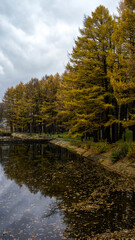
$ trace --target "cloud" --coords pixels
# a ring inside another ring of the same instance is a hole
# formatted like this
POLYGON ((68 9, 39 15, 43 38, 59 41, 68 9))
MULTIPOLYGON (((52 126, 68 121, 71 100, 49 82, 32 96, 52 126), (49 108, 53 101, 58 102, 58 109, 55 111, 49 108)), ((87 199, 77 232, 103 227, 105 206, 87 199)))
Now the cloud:
POLYGON ((68 61, 68 52, 71 52, 74 44, 74 40, 79 34, 79 29, 83 24, 83 20, 84 14, 89 15, 98 5, 102 4, 106 6, 110 6, 111 12, 116 6, 117 0, 111 2, 108 0, 97 0, 93 1, 85 0, 49 0, 51 1, 43 0, 33 0, 32 2, 29 0, 0 0, 0 98, 4 95, 5 90, 12 85, 14 86, 20 82, 20 81, 27 82, 33 77, 37 77, 40 79, 46 74, 54 74, 57 72, 62 73, 68 61))
POLYGON ((0 75, 4 75, 5 73, 4 74, 4 69, 1 65, 0 68, 0 75))
POLYGON ((0 49, 0 62, 3 66, 0 67, 3 69, 3 72, 5 68, 5 71, 9 71, 7 70, 12 71, 13 71, 14 67, 12 61, 11 63, 10 59, 5 55, 4 54, 0 49))

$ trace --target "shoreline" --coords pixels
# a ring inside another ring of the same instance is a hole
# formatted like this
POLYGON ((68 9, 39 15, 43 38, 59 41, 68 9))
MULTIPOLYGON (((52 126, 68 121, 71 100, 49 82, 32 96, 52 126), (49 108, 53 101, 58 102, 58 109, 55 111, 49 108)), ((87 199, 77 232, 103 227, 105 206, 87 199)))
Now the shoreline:
POLYGON ((27 142, 25 143, 30 142, 35 142, 39 143, 38 142, 42 143, 50 141, 54 138, 50 137, 35 136, 29 135, 29 136, 25 134, 19 133, 15 133, 11 134, 11 136, 0 136, 0 143, 21 143, 25 142, 23 143, 27 142))
POLYGON ((125 178, 133 178, 131 179, 135 180, 135 162, 131 161, 126 158, 121 159, 115 163, 112 163, 111 158, 111 151, 109 152, 102 153, 98 154, 94 153, 91 153, 91 150, 84 150, 84 149, 73 146, 68 142, 62 140, 56 139, 52 140, 49 142, 51 143, 61 147, 65 148, 78 154, 87 159, 97 163, 98 164, 99 164, 106 169, 112 172, 114 172, 120 175, 125 178))
POLYGON ((21 133, 13 133, 11 137, 1 137, 0 139, 0 143, 24 143, 26 142, 44 143, 48 142, 55 145, 59 146, 77 154, 102 166, 106 169, 112 172, 114 172, 118 174, 123 176, 125 178, 133 178, 131 179, 135 180, 135 161, 131 161, 125 157, 126 158, 121 159, 115 163, 112 163, 111 158, 111 151, 106 151, 108 152, 98 154, 91 151, 91 149, 87 150, 80 147, 74 146, 70 144, 70 141, 66 141, 61 138, 57 138, 44 136, 34 135, 29 135, 21 133))

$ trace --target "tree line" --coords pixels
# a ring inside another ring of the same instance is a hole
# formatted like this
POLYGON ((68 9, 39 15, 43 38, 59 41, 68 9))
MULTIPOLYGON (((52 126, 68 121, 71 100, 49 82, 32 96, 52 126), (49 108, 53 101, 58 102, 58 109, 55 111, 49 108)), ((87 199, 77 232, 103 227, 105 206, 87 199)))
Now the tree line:
POLYGON ((111 16, 107 8, 101 5, 97 7, 95 11, 89 16, 84 17, 83 27, 80 31, 80 35, 75 42, 72 52, 69 57, 69 62, 66 67, 65 71, 61 76, 57 73, 56 75, 45 76, 41 80, 33 78, 26 84, 21 83, 15 87, 11 87, 6 91, 3 101, 6 107, 6 117, 12 131, 42 132, 49 133, 68 131, 73 136, 83 136, 88 137, 93 136, 95 142, 105 138, 109 142, 115 142, 121 138, 126 128, 132 129, 133 135, 133 140, 135 140, 135 0, 125 0, 120 2, 118 10, 118 16, 111 16))

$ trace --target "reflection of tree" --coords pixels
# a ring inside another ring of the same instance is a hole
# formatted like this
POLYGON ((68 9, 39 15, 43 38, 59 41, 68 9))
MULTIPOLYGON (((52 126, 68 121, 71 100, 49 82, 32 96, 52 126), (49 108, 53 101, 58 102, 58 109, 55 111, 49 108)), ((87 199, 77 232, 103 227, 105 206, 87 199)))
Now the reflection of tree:
POLYGON ((28 144, 24 145, 10 145, 7 152, 6 147, 0 147, 0 152, 2 157, 1 161, 6 174, 10 179, 14 179, 19 186, 25 184, 29 189, 33 193, 41 192, 44 196, 55 197, 58 203, 50 206, 50 210, 45 217, 47 217, 57 213, 58 208, 61 209, 64 214, 64 221, 67 225, 67 228, 65 232, 65 237, 81 238, 94 235, 96 232, 101 233, 108 229, 111 231, 118 230, 121 228, 131 228, 135 219, 134 213, 135 209, 133 205, 135 195, 133 191, 126 193, 127 186, 127 182, 124 184, 122 180, 117 176, 111 173, 107 172, 103 169, 87 160, 80 159, 76 155, 72 154, 65 150, 49 144, 48 145, 38 144, 28 144))
POLYGON ((52 216, 58 213, 59 207, 58 201, 56 201, 50 204, 50 208, 49 208, 48 212, 44 213, 42 217, 43 218, 47 218, 52 216))

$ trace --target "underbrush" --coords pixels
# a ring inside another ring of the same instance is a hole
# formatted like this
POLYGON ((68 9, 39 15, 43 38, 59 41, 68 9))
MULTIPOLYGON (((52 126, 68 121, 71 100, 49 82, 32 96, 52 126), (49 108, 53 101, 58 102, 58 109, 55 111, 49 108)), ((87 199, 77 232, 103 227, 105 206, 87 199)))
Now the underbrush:
POLYGON ((111 159, 113 163, 114 163, 123 158, 129 153, 131 148, 132 148, 131 144, 127 143, 122 143, 117 149, 112 151, 111 159))
POLYGON ((109 145, 107 142, 104 141, 102 142, 95 143, 94 149, 95 147, 94 151, 95 149, 95 153, 99 153, 97 154, 103 153, 108 151, 110 146, 109 145))
POLYGON ((135 160, 135 145, 131 147, 128 152, 127 156, 129 160, 132 159, 130 160, 135 160))
POLYGON ((70 142, 72 146, 80 147, 86 150, 87 151, 91 149, 91 150, 97 154, 103 153, 108 151, 109 149, 109 144, 106 142, 101 142, 95 143, 91 141, 83 141, 85 142, 75 140, 70 142))

